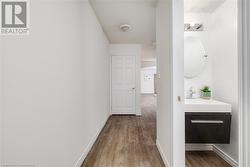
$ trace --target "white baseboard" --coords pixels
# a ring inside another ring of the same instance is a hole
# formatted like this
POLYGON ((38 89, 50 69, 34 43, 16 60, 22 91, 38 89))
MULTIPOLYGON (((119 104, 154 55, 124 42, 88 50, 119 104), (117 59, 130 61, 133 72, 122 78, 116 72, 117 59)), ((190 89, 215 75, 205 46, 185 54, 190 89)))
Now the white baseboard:
POLYGON ((224 152, 219 148, 217 146, 213 145, 213 151, 228 163, 233 167, 238 167, 239 165, 237 161, 236 161, 227 154, 224 152))
POLYGON ((185 147, 186 151, 213 151, 213 145, 211 144, 186 144, 185 147))
POLYGON ((76 163, 75 167, 81 167, 81 166, 83 163, 88 154, 93 146, 99 135, 106 124, 107 120, 108 122, 109 117, 104 121, 103 125, 92 138, 91 140, 84 151, 83 152, 82 154, 76 163))
POLYGON ((158 140, 156 140, 156 145, 160 154, 163 161, 166 167, 170 167, 170 164, 162 149, 162 148, 158 140))

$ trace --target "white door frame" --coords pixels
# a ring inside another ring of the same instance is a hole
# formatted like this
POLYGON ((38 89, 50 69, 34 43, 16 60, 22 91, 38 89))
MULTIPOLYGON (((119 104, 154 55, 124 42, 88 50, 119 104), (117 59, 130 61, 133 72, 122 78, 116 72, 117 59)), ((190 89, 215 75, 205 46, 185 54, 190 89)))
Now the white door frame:
POLYGON ((250 48, 248 51, 248 45, 249 47, 248 40, 250 40, 250 1, 248 0, 237 0, 238 2, 238 61, 238 68, 239 86, 238 90, 239 96, 239 152, 239 167, 249 167, 250 165, 250 150, 248 149, 250 146, 250 133, 249 135, 250 129, 250 115, 248 109, 250 109, 250 104, 247 103, 250 101, 249 97, 250 95, 250 85, 248 85, 250 80, 250 74, 247 72, 250 71, 250 60, 246 58, 250 52, 250 48))
POLYGON ((156 18, 157 40, 157 53, 158 93, 157 99, 158 103, 157 110, 157 146, 166 167, 185 167, 185 126, 184 99, 184 53, 184 0, 158 0, 156 18))
POLYGON ((248 109, 250 104, 248 104, 249 100, 248 96, 249 96, 250 91, 249 90, 250 86, 248 85, 249 75, 250 75, 248 72, 250 68, 249 60, 247 57, 249 53, 248 47, 249 33, 249 28, 250 23, 249 19, 250 15, 250 7, 249 0, 238 0, 238 33, 239 61, 239 115, 239 124, 240 122, 239 131, 239 167, 248 167, 250 164, 249 160, 250 150, 248 150, 249 146, 249 135, 250 115, 248 109))

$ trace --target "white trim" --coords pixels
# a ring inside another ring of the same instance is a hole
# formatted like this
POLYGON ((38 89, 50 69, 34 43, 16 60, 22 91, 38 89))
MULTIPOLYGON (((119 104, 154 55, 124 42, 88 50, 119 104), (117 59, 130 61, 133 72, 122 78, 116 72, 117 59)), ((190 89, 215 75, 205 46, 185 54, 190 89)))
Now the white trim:
POLYGON ((143 67, 142 66, 141 71, 148 70, 157 70, 157 67, 155 66, 152 66, 148 67, 143 67))
POLYGON ((219 156, 223 159, 233 167, 239 167, 239 165, 237 161, 236 161, 227 154, 217 147, 218 146, 213 145, 213 151, 219 156))
POLYGON ((188 151, 213 151, 213 144, 186 144, 185 146, 185 150, 188 151))
POLYGON ((145 62, 156 62, 157 61, 156 58, 142 58, 142 60, 140 61, 145 62))
POLYGON ((157 138, 156 141, 156 145, 160 154, 165 166, 168 167, 170 167, 170 164, 164 153, 162 148, 157 138))
POLYGON ((83 163, 89 152, 90 152, 98 137, 106 124, 110 116, 109 115, 105 121, 104 121, 103 125, 92 138, 91 140, 85 149, 76 163, 74 167, 81 167, 83 163))
POLYGON ((238 37, 239 57, 239 166, 242 167, 247 167, 249 166, 248 155, 248 130, 247 132, 248 124, 248 100, 248 59, 247 61, 248 53, 248 11, 249 9, 248 0, 238 0, 238 33, 239 39, 238 37))
POLYGON ((110 79, 109 84, 109 94, 110 92, 109 97, 110 102, 109 100, 110 106, 109 105, 110 115, 112 115, 112 56, 110 53, 109 64, 110 62, 109 69, 109 73, 110 71, 109 76, 110 79))
POLYGON ((142 51, 142 47, 140 44, 140 48, 139 55, 136 55, 136 114, 137 116, 141 116, 142 115, 141 108, 141 93, 140 95, 141 91, 141 65, 142 61, 141 63, 142 51))
POLYGON ((243 82, 244 79, 243 74, 243 67, 244 69, 243 62, 243 57, 244 59, 243 50, 244 46, 243 45, 243 32, 243 13, 244 11, 242 10, 243 8, 242 4, 243 0, 238 0, 238 79, 238 86, 239 84, 238 91, 238 109, 239 117, 238 115, 239 129, 239 138, 238 142, 239 150, 238 152, 239 156, 239 163, 238 165, 242 166, 243 158, 242 150, 243 146, 243 135, 244 137, 243 128, 243 117, 244 119, 243 112, 243 106, 244 104, 243 99, 244 101, 243 95, 244 97, 243 90, 244 89, 243 82))
POLYGON ((238 64, 239 88, 238 87, 239 95, 239 105, 238 109, 239 117, 238 123, 239 121, 239 163, 238 163, 224 152, 217 147, 215 146, 213 147, 214 151, 215 152, 222 158, 233 166, 246 167, 250 166, 249 165, 248 156, 248 147, 249 149, 248 142, 248 134, 247 130, 249 122, 248 124, 247 122, 249 121, 247 111, 248 104, 247 93, 248 95, 247 89, 248 91, 248 81, 247 83, 248 78, 247 74, 248 70, 248 63, 247 59, 248 49, 248 23, 249 18, 247 18, 249 8, 248 4, 248 0, 237 0, 238 2, 238 60, 239 60, 238 64))
POLYGON ((141 93, 141 95, 155 95, 155 93, 141 93))
POLYGON ((115 111, 111 111, 111 115, 138 115, 134 112, 127 112, 115 111))

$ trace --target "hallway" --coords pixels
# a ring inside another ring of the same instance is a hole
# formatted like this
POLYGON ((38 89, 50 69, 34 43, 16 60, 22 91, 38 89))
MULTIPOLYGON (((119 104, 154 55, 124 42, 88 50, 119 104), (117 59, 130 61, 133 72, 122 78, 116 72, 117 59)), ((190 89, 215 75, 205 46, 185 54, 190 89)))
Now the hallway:
POLYGON ((156 98, 153 96, 142 96, 142 117, 128 116, 111 116, 98 139, 82 166, 83 167, 117 167, 121 166, 128 167, 164 167, 164 165, 157 148, 155 144, 156 136, 156 123, 155 119, 156 115, 156 98))

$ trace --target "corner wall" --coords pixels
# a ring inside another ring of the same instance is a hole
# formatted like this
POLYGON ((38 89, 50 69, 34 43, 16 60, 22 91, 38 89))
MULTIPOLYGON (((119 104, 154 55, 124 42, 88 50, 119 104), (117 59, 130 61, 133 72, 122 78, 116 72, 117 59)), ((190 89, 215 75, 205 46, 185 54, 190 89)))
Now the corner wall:
MULTIPOLYGON (((3 160, 3 57, 1 53, 0 56, 0 165, 1 167, 1 163, 3 160)), ((2 39, 0 37, 0 53, 4 52, 3 51, 2 43, 2 39)))
POLYGON ((158 84, 157 89, 158 87, 157 96, 157 145, 160 152, 163 160, 166 166, 167 167, 173 167, 173 154, 172 143, 173 145, 172 130, 173 127, 172 122, 172 108, 171 100, 172 102, 171 89, 171 64, 170 49, 171 37, 170 30, 171 32, 170 21, 171 16, 170 12, 171 2, 163 0, 159 0, 157 7, 156 31, 156 35, 157 51, 156 50, 157 58, 157 70, 158 84), (166 18, 162 19, 164 15, 166 18))
POLYGON ((250 166, 250 142, 249 144, 250 136, 250 115, 249 111, 250 107, 250 78, 250 60, 249 56, 250 52, 250 7, 250 1, 246 0, 242 0, 242 3, 240 9, 242 9, 242 14, 243 18, 242 23, 243 21, 243 33, 242 31, 243 37, 242 41, 243 47, 242 45, 243 57, 242 59, 243 63, 243 67, 239 67, 243 69, 243 84, 242 82, 243 90, 243 107, 242 120, 241 124, 243 129, 242 130, 242 137, 243 137, 241 145, 242 147, 240 161, 241 159, 241 164, 243 167, 247 167, 250 166))
POLYGON ((250 60, 249 56, 250 52, 250 7, 250 1, 246 0, 242 0, 242 5, 244 6, 241 6, 243 18, 243 42, 242 40, 243 46, 242 45, 243 51, 243 67, 239 67, 243 69, 243 96, 244 94, 243 101, 244 105, 243 106, 243 112, 242 117, 243 115, 242 122, 242 135, 243 139, 240 141, 242 141, 241 146, 243 146, 240 159, 241 161, 241 166, 246 167, 250 166, 250 142, 249 144, 250 136, 250 111, 249 113, 250 105, 250 60))
POLYGON ((31 30, 29 36, 1 36, 1 42, 2 46, 1 55, 3 59, 3 79, 2 81, 4 89, 3 140, 3 164, 8 165, 34 165, 37 167, 69 167, 80 166, 88 150, 109 116, 109 58, 110 56, 108 51, 109 43, 91 7, 87 1, 39 1, 37 0, 31 3, 31 30))
POLYGON ((159 0, 157 7, 157 17, 156 21, 157 29, 157 68, 158 82, 157 111, 157 146, 167 167, 185 167, 185 128, 184 121, 185 123, 183 106, 184 102, 184 94, 183 90, 184 86, 184 59, 183 55, 184 50, 183 29, 183 19, 184 13, 183 4, 183 0, 173 0, 169 1, 163 0, 159 0))

